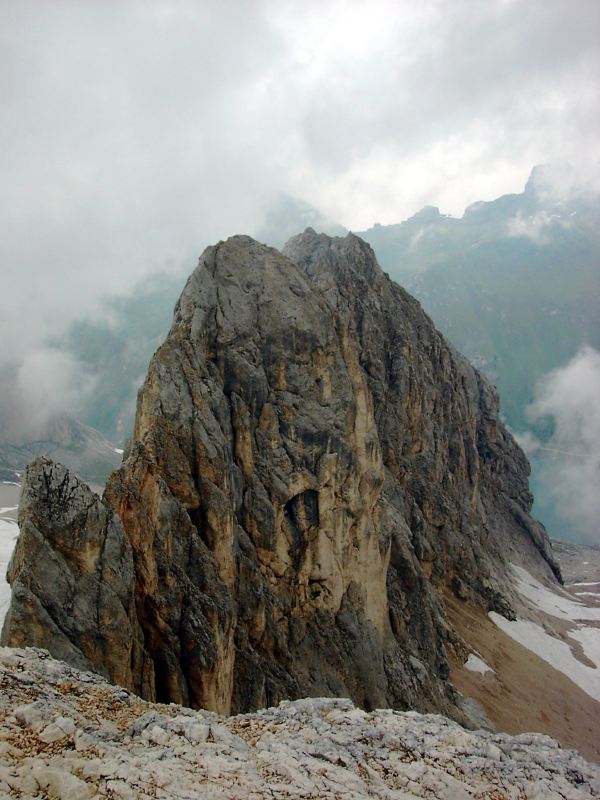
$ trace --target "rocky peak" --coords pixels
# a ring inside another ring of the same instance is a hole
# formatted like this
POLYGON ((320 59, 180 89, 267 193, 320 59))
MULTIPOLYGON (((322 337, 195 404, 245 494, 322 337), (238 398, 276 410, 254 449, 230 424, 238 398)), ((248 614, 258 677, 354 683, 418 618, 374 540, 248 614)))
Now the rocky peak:
POLYGON ((296 264, 312 279, 330 270, 340 279, 354 277, 362 281, 383 274, 377 263, 371 245, 350 232, 344 237, 331 237, 324 234, 318 234, 311 228, 307 228, 304 232, 293 237, 283 246, 282 253, 296 264))
POLYGON ((134 674, 143 674, 143 636, 136 617, 133 593, 134 568, 131 548, 119 520, 84 483, 64 467, 44 457, 37 457, 27 468, 23 482, 19 508, 20 535, 8 569, 8 579, 12 586, 12 600, 4 625, 4 636, 15 646, 33 644, 48 649, 56 656, 81 669, 93 669, 121 685, 131 685, 134 674))
MULTIPOLYGON (((370 247, 357 237, 331 238, 308 229, 279 252, 240 235, 206 249, 182 293, 168 337, 154 357, 139 395, 135 430, 128 458, 110 477, 98 516, 122 526, 122 550, 131 553, 132 569, 123 571, 124 597, 134 597, 133 609, 123 600, 132 641, 144 643, 130 655, 129 672, 119 680, 145 697, 222 711, 244 711, 307 695, 349 696, 362 707, 411 707, 444 712, 465 720, 457 694, 448 682, 448 651, 461 646, 445 618, 445 596, 451 592, 470 604, 511 614, 515 600, 507 580, 508 561, 523 563, 548 581, 559 575, 543 528, 531 518, 526 459, 499 420, 495 390, 438 333, 417 302, 380 271, 370 247)), ((16 626, 11 612, 2 634, 5 644, 38 643, 47 616, 70 642, 77 636, 61 619, 27 536, 19 546, 22 571, 12 568, 13 604, 19 605, 18 575, 28 574, 29 622, 16 626)), ((23 531, 42 518, 48 499, 33 471, 25 481, 41 510, 36 518, 26 503, 21 515, 23 531)), ((94 632, 100 648, 109 649, 114 630, 99 624, 94 632)), ((75 583, 82 572, 75 552, 62 555, 75 583)), ((98 561, 94 561, 96 584, 81 587, 93 608, 97 608, 98 561)), ((49 553, 57 547, 52 530, 35 527, 49 553)), ((80 535, 99 538, 92 523, 81 513, 80 535)))

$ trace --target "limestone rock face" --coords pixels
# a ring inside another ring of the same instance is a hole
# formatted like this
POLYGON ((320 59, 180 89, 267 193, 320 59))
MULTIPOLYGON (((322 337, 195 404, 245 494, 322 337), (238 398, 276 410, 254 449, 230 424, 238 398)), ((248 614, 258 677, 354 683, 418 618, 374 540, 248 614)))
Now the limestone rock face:
POLYGON ((493 386, 438 333, 417 302, 379 269, 370 246, 355 235, 334 239, 308 231, 292 239, 282 251, 320 287, 331 305, 355 333, 359 343, 359 358, 372 397, 385 466, 404 497, 402 512, 412 532, 412 545, 420 561, 431 564, 432 575, 448 580, 470 599, 483 599, 501 609, 505 604, 505 577, 503 566, 507 560, 538 562, 540 555, 558 579, 561 575, 543 527, 529 516, 532 500, 528 487, 529 465, 523 453, 499 419, 498 396, 493 386))
MULTIPOLYGON (((154 356, 139 396, 135 430, 128 457, 109 480, 104 497, 107 519, 121 520, 130 559, 119 572, 133 650, 122 683, 146 697, 231 713, 274 704, 284 698, 327 695, 348 696, 366 709, 384 706, 441 711, 463 719, 448 674, 447 650, 455 638, 444 616, 444 592, 451 591, 469 602, 510 614, 514 600, 506 581, 507 561, 517 561, 546 576, 559 575, 543 528, 531 518, 527 460, 499 421, 496 392, 437 332, 418 304, 382 273, 369 246, 350 234, 342 240, 308 231, 290 241, 282 254, 239 235, 206 250, 181 295, 168 338, 154 356), (135 612, 130 614, 129 597, 135 597, 135 612)), ((40 644, 35 624, 18 639, 12 609, 3 635, 6 644, 40 644)), ((115 627, 99 626, 97 647, 110 649, 115 627)), ((17 556, 11 570, 16 608, 18 604, 17 556)), ((20 513, 26 532, 31 515, 26 504, 20 513)), ((47 535, 48 548, 61 547, 47 535)))
MULTIPOLYGON (((8 569, 8 578, 12 586, 11 604, 4 624, 2 640, 16 646, 33 642, 80 668, 93 669, 116 683, 128 685, 144 673, 143 634, 137 622, 133 592, 134 567, 131 548, 119 520, 90 489, 64 467, 44 457, 38 457, 27 468, 20 499, 19 516, 20 535, 8 569)), ((147 666, 151 673, 152 665, 148 660, 147 666)))

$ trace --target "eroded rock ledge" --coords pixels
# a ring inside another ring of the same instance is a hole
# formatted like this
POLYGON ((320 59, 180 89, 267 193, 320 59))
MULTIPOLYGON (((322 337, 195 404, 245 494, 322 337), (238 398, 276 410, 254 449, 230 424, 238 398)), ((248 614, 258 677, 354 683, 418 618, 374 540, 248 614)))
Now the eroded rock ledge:
POLYGON ((448 589, 469 603, 511 614, 514 600, 507 576, 507 561, 524 564, 550 581, 560 575, 543 527, 529 517, 528 463, 499 419, 496 392, 441 336, 415 300, 382 273, 369 246, 353 235, 338 240, 308 230, 279 252, 239 235, 206 250, 181 295, 169 336, 154 357, 139 395, 135 431, 127 459, 109 480, 102 503, 57 465, 38 459, 28 470, 20 516, 22 535, 10 571, 14 600, 2 634, 4 644, 40 644, 81 667, 90 665, 150 700, 171 701, 226 713, 246 711, 305 696, 348 696, 365 709, 386 706, 444 712, 467 721, 448 678, 448 648, 461 646, 446 620, 442 593, 448 589))
POLYGON ((224 718, 208 712, 148 703, 90 673, 82 673, 50 658, 44 651, 0 649, 0 795, 9 797, 82 799, 108 797, 124 800, 194 798, 329 798, 355 800, 370 798, 480 798, 486 800, 529 798, 586 800, 600 795, 600 770, 572 751, 563 750, 549 737, 533 734, 516 736, 467 731, 441 716, 379 710, 368 714, 342 699, 310 699, 291 702, 253 714, 224 718))

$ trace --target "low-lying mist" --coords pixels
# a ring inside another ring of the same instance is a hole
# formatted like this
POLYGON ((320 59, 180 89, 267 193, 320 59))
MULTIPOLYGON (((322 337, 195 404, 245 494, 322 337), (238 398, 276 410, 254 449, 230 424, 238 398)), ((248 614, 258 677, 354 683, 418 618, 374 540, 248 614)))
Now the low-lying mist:
POLYGON ((519 436, 518 440, 531 457, 536 457, 539 472, 538 483, 555 502, 557 513, 569 530, 576 533, 580 541, 600 545, 600 352, 590 347, 584 347, 566 365, 551 372, 537 383, 534 402, 528 408, 528 415, 533 425, 546 426, 553 433, 543 440, 531 432, 519 436))

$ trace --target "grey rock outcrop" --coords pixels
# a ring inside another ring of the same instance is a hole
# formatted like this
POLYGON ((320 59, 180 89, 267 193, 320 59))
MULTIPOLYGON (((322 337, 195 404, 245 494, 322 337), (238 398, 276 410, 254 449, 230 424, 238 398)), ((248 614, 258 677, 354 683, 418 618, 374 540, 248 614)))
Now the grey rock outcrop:
POLYGON ((131 548, 119 520, 90 489, 64 467, 44 457, 37 457, 28 467, 24 478, 19 509, 20 535, 8 569, 8 578, 12 586, 12 599, 3 629, 3 639, 16 646, 34 643, 49 650, 56 656, 81 669, 93 669, 116 683, 130 685, 133 675, 143 675, 143 634, 136 620, 133 592, 134 567, 131 548))
POLYGON ((49 658, 43 651, 0 648, 0 795, 4 798, 82 800, 111 797, 121 800, 215 798, 223 800, 290 798, 318 798, 322 800, 393 800, 425 797, 434 800, 525 798, 549 800, 592 800, 600 796, 600 768, 549 737, 528 733, 517 736, 465 730, 444 717, 377 710, 367 713, 356 708, 346 699, 303 699, 251 714, 221 717, 206 711, 147 703, 95 676, 49 658))
MULTIPOLYGON (((365 708, 387 706, 439 711, 463 718, 448 676, 447 648, 460 646, 444 615, 444 593, 452 591, 467 602, 511 615, 513 599, 506 577, 508 561, 524 563, 549 579, 559 575, 544 529, 531 518, 526 459, 500 421, 494 389, 437 332, 417 302, 382 273, 369 246, 354 236, 333 239, 309 230, 287 244, 283 254, 240 235, 206 250, 181 295, 169 336, 154 357, 139 395, 135 430, 127 459, 110 477, 103 502, 122 524, 133 567, 122 572, 126 614, 137 650, 123 684, 150 699, 173 701, 226 713, 248 710, 307 695, 346 695, 365 708), (127 603, 134 596, 135 614, 127 603)), ((28 641, 15 639, 12 610, 2 637, 7 644, 40 644, 33 628, 28 641)), ((113 632, 98 626, 97 637, 107 643, 113 632)), ((27 531, 30 513, 26 505, 20 514, 27 531)))

